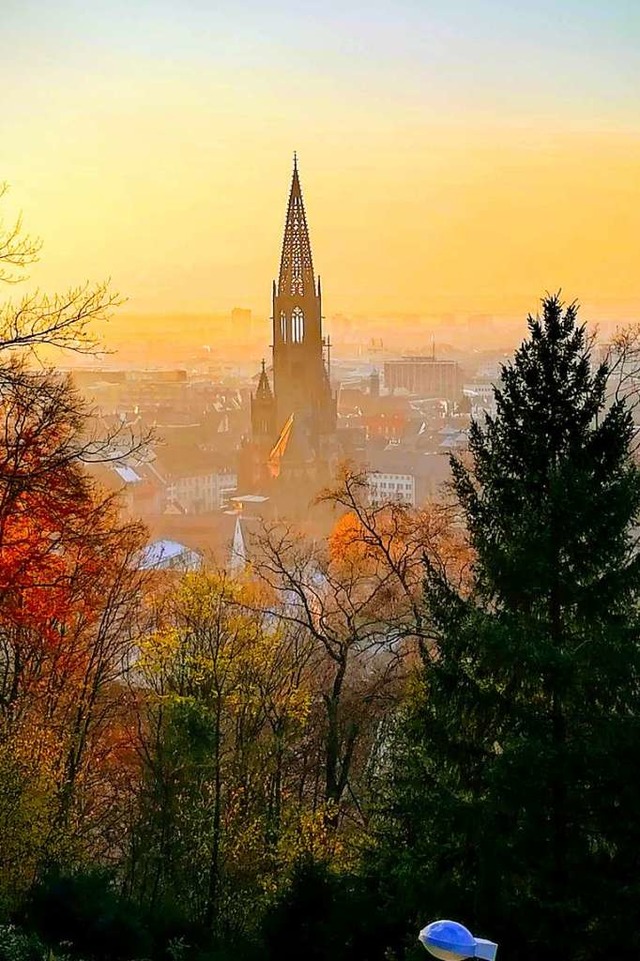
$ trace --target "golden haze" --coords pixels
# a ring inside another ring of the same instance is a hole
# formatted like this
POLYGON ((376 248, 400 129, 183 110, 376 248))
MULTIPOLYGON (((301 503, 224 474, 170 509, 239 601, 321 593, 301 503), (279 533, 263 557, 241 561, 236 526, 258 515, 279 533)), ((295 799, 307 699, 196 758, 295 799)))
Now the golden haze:
POLYGON ((260 317, 268 315, 271 278, 275 275, 290 171, 291 146, 297 147, 317 270, 324 278, 327 313, 484 312, 522 319, 544 291, 561 287, 568 298, 578 297, 592 319, 627 320, 637 316, 640 298, 636 250, 640 227, 640 136, 622 128, 592 131, 545 127, 543 121, 431 124, 421 119, 380 115, 377 125, 364 115, 359 129, 342 132, 335 122, 328 137, 314 139, 306 129, 297 142, 291 130, 260 128, 250 136, 245 122, 226 117, 223 137, 215 125, 208 130, 187 111, 178 113, 169 136, 166 115, 114 116, 111 130, 106 117, 95 138, 76 142, 71 121, 56 153, 42 154, 26 135, 20 147, 20 175, 12 177, 11 203, 24 211, 26 225, 45 239, 42 263, 32 271, 32 283, 49 290, 64 287, 72 280, 111 276, 115 287, 128 297, 131 312, 206 312, 248 306, 260 317))

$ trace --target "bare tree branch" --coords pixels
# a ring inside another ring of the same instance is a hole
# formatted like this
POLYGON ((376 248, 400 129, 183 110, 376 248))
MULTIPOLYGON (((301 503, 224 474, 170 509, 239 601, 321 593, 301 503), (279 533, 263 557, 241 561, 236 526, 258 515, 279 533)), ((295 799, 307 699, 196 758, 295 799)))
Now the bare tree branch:
MULTIPOLYGON (((7 226, 0 218, 0 282, 9 283, 15 283, 25 280, 25 274, 8 270, 8 267, 14 267, 21 271, 27 266, 37 262, 42 245, 42 241, 23 234, 22 219, 20 215, 11 226, 7 226)), ((0 201, 7 192, 9 188, 7 183, 0 183, 0 201)))

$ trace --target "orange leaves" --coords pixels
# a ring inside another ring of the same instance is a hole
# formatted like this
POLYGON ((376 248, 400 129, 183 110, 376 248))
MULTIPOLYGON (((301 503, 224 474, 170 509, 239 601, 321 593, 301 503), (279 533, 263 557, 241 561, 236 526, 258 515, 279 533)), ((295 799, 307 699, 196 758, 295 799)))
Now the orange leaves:
POLYGON ((391 572, 404 591, 421 588, 425 559, 438 568, 444 570, 457 582, 465 579, 472 557, 466 534, 452 506, 444 501, 428 502, 418 509, 395 503, 374 506, 368 502, 366 475, 345 472, 338 487, 323 494, 322 501, 338 507, 344 511, 337 521, 329 538, 330 559, 334 563, 358 564, 372 575, 382 576, 391 572))
POLYGON ((117 502, 92 487, 78 459, 87 431, 80 404, 64 381, 52 374, 37 376, 16 365, 0 369, 0 716, 0 741, 13 746, 9 755, 0 755, 0 820, 17 840, 8 871, 20 886, 28 885, 41 860, 52 856, 52 842, 75 850, 84 843, 79 833, 80 810, 86 823, 83 829, 94 844, 97 836, 89 824, 105 829, 110 817, 112 792, 132 789, 130 776, 123 785, 121 767, 114 759, 126 749, 126 739, 115 727, 126 688, 120 682, 130 660, 137 615, 141 601, 141 579, 133 561, 143 542, 141 527, 120 521, 117 502), (20 802, 2 796, 2 784, 14 785, 20 802))
POLYGON ((63 619, 68 609, 68 564, 60 547, 60 531, 53 525, 46 511, 38 509, 39 505, 28 505, 32 508, 14 512, 5 519, 0 564, 0 619, 15 626, 33 626, 49 640, 55 633, 55 625, 63 619))
POLYGON ((364 537, 365 532, 362 524, 355 512, 349 512, 342 515, 337 521, 329 537, 329 549, 331 558, 338 560, 349 556, 364 557, 366 553, 366 543, 364 537))
POLYGON ((54 395, 47 394, 45 381, 27 373, 20 365, 11 365, 0 381, 0 614, 0 624, 33 627, 50 639, 67 606, 69 566, 67 550, 73 539, 73 529, 88 509, 89 491, 78 466, 69 455, 76 423, 64 408, 56 408, 61 382, 56 382, 54 395))
MULTIPOLYGON (((31 293, 18 302, 0 305, 0 831, 3 840, 0 901, 6 905, 29 886, 42 864, 81 844, 77 810, 91 811, 82 830, 95 841, 105 824, 106 799, 113 793, 113 757, 121 748, 122 734, 112 730, 124 687, 119 683, 130 660, 140 599, 140 577, 131 561, 141 546, 141 529, 119 521, 116 504, 93 489, 82 467, 82 460, 106 458, 129 441, 116 430, 106 440, 95 437, 89 409, 60 372, 29 364, 40 348, 50 346, 89 352, 94 342, 89 323, 104 316, 117 301, 105 284, 80 286, 59 297, 31 293)), ((36 260, 40 245, 21 235, 20 222, 0 233, 0 281, 17 280, 2 265, 20 268, 36 260)))

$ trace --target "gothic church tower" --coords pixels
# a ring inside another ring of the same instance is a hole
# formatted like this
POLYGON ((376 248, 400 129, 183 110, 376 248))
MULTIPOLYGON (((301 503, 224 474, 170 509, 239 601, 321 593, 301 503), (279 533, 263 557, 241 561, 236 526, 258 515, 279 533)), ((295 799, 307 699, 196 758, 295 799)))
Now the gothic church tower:
POLYGON ((273 392, 263 368, 256 394, 252 401, 252 435, 254 443, 264 444, 268 439, 272 441, 271 465, 285 457, 287 450, 306 451, 307 459, 320 457, 324 438, 335 433, 337 416, 336 399, 332 394, 324 356, 327 346, 322 335, 321 292, 320 280, 315 281, 311 248, 297 165, 295 158, 286 218, 278 281, 273 283, 272 308, 273 392))

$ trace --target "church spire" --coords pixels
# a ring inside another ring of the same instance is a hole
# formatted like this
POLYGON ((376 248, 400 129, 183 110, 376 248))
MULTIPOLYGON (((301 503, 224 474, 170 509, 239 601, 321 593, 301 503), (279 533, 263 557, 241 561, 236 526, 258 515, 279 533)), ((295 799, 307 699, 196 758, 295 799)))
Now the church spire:
POLYGON ((263 358, 262 363, 261 371, 257 387, 255 398, 257 400, 268 401, 272 401, 272 393, 268 378, 266 371, 266 366, 263 358))
POLYGON ((293 173, 285 226, 278 285, 278 295, 296 297, 315 292, 314 276, 311 249, 297 165, 297 157, 294 152, 293 173))
POLYGON ((247 552, 241 523, 239 514, 236 519, 229 561, 229 569, 232 575, 237 575, 242 573, 247 566, 247 552))

